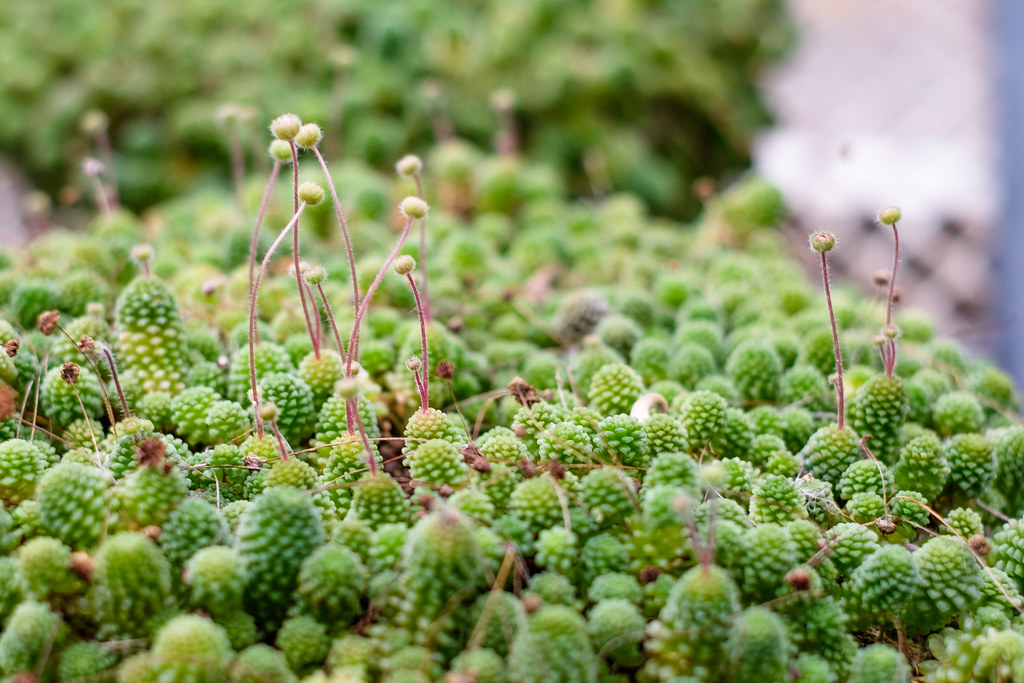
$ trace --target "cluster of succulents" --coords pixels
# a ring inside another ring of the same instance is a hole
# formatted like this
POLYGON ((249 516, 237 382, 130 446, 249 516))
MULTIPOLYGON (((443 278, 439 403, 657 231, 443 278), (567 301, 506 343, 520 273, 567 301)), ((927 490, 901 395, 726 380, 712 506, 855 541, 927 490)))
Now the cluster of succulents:
MULTIPOLYGON (((385 168, 402 152, 457 133, 488 149, 502 120, 499 147, 519 146, 557 165, 577 189, 625 189, 642 194, 653 205, 692 215, 698 207, 686 188, 699 176, 719 177, 745 167, 754 133, 769 121, 755 78, 786 53, 794 32, 782 0, 588 2, 547 0, 433 2, 429 0, 310 2, 299 8, 269 0, 241 4, 225 0, 181 1, 141 10, 135 0, 112 0, 99 5, 73 0, 50 0, 24 7, 0 6, 0 63, 10 75, 0 83, 0 150, 30 172, 34 181, 54 193, 76 178, 81 157, 97 153, 93 142, 108 134, 116 147, 122 199, 137 211, 200 181, 224 177, 230 138, 240 151, 263 146, 257 131, 285 100, 329 127, 328 148, 385 168)), ((508 173, 501 162, 485 170, 500 177, 508 173)))
MULTIPOLYGON (((328 165, 320 152, 321 128, 285 114, 272 122, 271 183, 243 217, 227 195, 195 195, 158 208, 141 220, 125 212, 105 212, 84 232, 51 231, 9 260, 0 280, 0 551, 0 674, 19 681, 217 682, 466 681, 908 681, 914 671, 931 681, 1005 681, 1024 676, 1024 434, 1017 391, 1004 372, 939 335, 925 314, 893 306, 896 271, 880 297, 829 283, 826 266, 836 238, 822 232, 811 237, 826 287, 808 276, 772 223, 781 211, 779 194, 755 178, 710 201, 702 218, 689 227, 652 217, 628 194, 577 202, 540 182, 546 167, 520 162, 502 184, 409 156, 398 162, 399 179, 328 165)), ((879 218, 897 236, 898 209, 879 218)))

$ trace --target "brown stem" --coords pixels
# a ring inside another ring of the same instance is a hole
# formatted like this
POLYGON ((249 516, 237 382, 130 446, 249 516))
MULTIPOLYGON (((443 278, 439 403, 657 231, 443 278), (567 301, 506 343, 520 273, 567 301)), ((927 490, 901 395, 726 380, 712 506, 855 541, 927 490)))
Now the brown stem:
POLYGON ((131 418, 131 416, 119 378, 111 351, 104 345, 100 346, 106 358, 111 371, 112 376, 121 404, 124 415, 126 419, 131 418))

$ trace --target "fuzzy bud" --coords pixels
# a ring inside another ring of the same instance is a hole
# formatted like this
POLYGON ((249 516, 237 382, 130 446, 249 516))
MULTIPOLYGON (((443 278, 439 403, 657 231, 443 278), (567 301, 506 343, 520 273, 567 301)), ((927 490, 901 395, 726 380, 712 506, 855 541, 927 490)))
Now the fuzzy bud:
POLYGON ((83 172, 86 176, 93 177, 98 177, 103 173, 104 169, 103 163, 97 159, 90 157, 83 159, 82 168, 83 172))
POLYGON ((291 146, 286 140, 276 139, 269 144, 268 152, 272 159, 282 163, 292 163, 291 146))
POLYGON ((323 267, 318 265, 309 267, 304 273, 304 278, 308 284, 315 286, 322 284, 326 279, 327 276, 326 271, 323 267))
POLYGON ((810 246, 812 250, 821 253, 826 253, 832 251, 837 243, 834 234, 827 232, 818 232, 811 235, 810 240, 810 246))
POLYGON ((883 269, 876 271, 872 278, 873 283, 877 286, 880 287, 888 286, 890 278, 890 273, 883 269))
POLYGON ((406 155, 399 160, 395 166, 396 171, 399 176, 405 178, 416 176, 422 171, 423 163, 419 156, 413 155, 406 155))
POLYGON ((261 420, 267 422, 273 422, 277 420, 280 414, 279 408, 272 402, 268 402, 260 405, 258 413, 261 420))
POLYGON ((416 263, 413 257, 408 255, 400 255, 394 262, 394 269, 397 274, 401 276, 405 276, 412 272, 415 267, 416 263))
POLYGON ((152 246, 147 244, 140 244, 133 247, 131 251, 131 255, 132 259, 141 264, 151 261, 154 255, 154 250, 152 246))
POLYGON ((92 136, 101 132, 108 127, 109 120, 105 113, 99 110, 90 110, 81 116, 79 124, 80 129, 84 134, 92 136))
POLYGON ((18 351, 20 347, 20 342, 16 339, 12 339, 5 342, 4 346, 4 350, 8 357, 12 358, 16 356, 18 351))
POLYGON ((288 113, 275 118, 270 125, 270 130, 276 138, 286 141, 293 139, 299 132, 302 125, 301 120, 294 114, 288 113))
POLYGON ((316 147, 323 137, 323 132, 317 123, 308 123, 301 126, 298 132, 295 136, 294 141, 298 147, 307 149, 316 147))
POLYGON ((877 218, 880 223, 891 226, 896 224, 901 218, 901 208, 894 206, 890 206, 880 210, 877 214, 877 218))
POLYGON ((408 196, 400 204, 400 210, 407 218, 414 219, 422 219, 427 216, 429 208, 427 203, 418 197, 408 196))
POLYGON ((899 337, 900 331, 898 327, 890 325, 882 329, 882 335, 889 339, 895 339, 899 337))
POLYGON ((338 394, 343 398, 347 400, 357 398, 359 391, 359 381, 352 377, 347 377, 338 381, 335 386, 338 394))
POLYGON ((422 364, 420 359, 416 356, 411 356, 406 362, 406 366, 408 370, 412 372, 416 372, 420 369, 422 364))
POLYGON ((37 319, 37 327, 44 335, 48 335, 52 334, 59 324, 60 318, 60 313, 56 310, 49 310, 40 314, 37 319))
POLYGON ((300 200, 311 206, 315 206, 323 202, 325 196, 325 192, 322 186, 312 181, 306 181, 301 184, 298 189, 298 195, 300 200))

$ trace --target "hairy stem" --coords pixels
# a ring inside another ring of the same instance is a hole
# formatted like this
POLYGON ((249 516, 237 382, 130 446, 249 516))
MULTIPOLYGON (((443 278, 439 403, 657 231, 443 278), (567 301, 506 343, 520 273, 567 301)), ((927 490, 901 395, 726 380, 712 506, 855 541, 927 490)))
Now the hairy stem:
POLYGON ((257 416, 256 424, 258 435, 262 438, 265 434, 262 423, 258 418, 260 400, 256 382, 255 345, 258 335, 256 319, 256 304, 259 286, 273 254, 292 228, 296 225, 306 205, 303 201, 299 206, 295 214, 270 247, 256 275, 250 294, 249 325, 249 356, 251 391, 254 410, 257 416))
POLYGON ((827 266, 826 252, 821 252, 821 258, 824 287, 830 320, 836 366, 837 382, 836 382, 838 406, 837 416, 838 428, 842 432, 845 422, 845 395, 842 374, 842 361, 838 333, 830 291, 830 285, 827 266))

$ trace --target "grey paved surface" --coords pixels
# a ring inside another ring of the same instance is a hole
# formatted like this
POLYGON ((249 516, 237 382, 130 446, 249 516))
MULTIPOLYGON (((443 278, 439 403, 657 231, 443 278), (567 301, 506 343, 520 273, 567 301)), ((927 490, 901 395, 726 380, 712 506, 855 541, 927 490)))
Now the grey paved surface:
POLYGON ((835 261, 862 284, 891 260, 891 236, 871 224, 876 210, 895 203, 904 211, 901 233, 905 257, 901 283, 906 303, 923 307, 939 317, 944 331, 975 338, 993 335, 978 328, 986 316, 991 282, 991 237, 1000 207, 998 164, 996 58, 990 0, 789 0, 802 30, 795 56, 769 80, 769 98, 778 117, 778 127, 761 140, 756 153, 757 165, 782 188, 807 230, 829 229, 841 239, 835 261))

